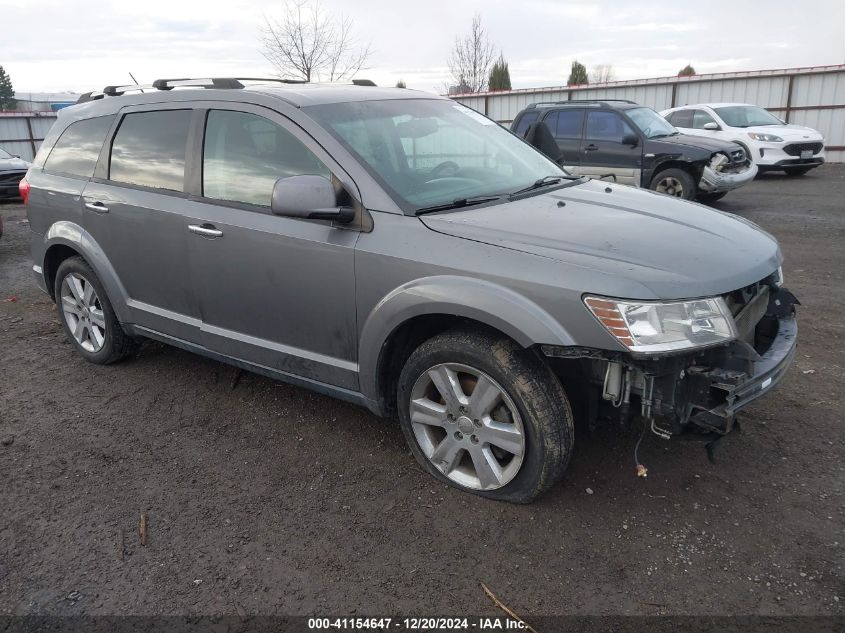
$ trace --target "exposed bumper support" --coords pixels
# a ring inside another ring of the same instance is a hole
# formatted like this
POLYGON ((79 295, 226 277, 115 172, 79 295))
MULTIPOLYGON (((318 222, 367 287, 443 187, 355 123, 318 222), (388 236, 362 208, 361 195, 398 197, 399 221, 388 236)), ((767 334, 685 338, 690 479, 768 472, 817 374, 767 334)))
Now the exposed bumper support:
POLYGON ((704 168, 701 179, 699 183, 699 188, 703 191, 709 193, 713 193, 729 191, 740 187, 751 181, 757 175, 758 169, 756 165, 752 163, 747 169, 741 172, 733 173, 720 172, 707 165, 704 168))

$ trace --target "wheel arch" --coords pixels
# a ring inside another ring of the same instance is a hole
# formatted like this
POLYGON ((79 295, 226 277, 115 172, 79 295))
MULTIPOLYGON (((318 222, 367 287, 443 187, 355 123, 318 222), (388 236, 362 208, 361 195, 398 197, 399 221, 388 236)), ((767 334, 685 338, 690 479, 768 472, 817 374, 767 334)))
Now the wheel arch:
POLYGON ((398 372, 408 355, 423 341, 445 330, 463 326, 491 329, 513 340, 525 349, 537 344, 574 345, 574 340, 564 327, 545 310, 519 293, 488 281, 457 276, 439 276, 410 282, 392 291, 374 307, 364 323, 360 339, 359 369, 360 391, 369 398, 382 403, 385 413, 389 413, 398 372))
POLYGON ((70 257, 79 256, 92 268, 105 288, 113 308, 120 322, 128 321, 127 294, 116 273, 102 249, 89 233, 76 223, 62 220, 51 225, 44 237, 44 254, 42 264, 42 269, 47 289, 51 297, 55 300, 55 277, 61 263, 70 257))

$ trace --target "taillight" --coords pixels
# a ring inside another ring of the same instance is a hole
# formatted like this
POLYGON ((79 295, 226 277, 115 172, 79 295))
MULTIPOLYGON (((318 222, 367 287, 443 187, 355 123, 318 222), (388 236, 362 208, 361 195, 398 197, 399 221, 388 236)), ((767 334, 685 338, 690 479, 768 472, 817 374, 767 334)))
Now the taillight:
POLYGON ((30 191, 30 185, 25 176, 19 183, 19 193, 25 205, 28 204, 28 200, 30 191))

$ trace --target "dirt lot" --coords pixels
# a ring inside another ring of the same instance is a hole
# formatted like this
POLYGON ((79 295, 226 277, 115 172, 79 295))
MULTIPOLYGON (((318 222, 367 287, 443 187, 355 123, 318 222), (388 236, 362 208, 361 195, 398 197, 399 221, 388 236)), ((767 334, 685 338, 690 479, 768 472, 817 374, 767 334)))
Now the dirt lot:
POLYGON ((483 582, 524 618, 548 614, 843 614, 845 475, 843 346, 845 294, 845 166, 825 166, 800 179, 769 175, 726 197, 719 207, 761 224, 782 242, 787 286, 801 299, 799 356, 780 390, 743 414, 743 433, 724 442, 719 465, 710 465, 700 444, 674 444, 648 435, 639 453, 650 475, 636 478, 632 454, 638 430, 621 436, 609 430, 577 438, 577 451, 564 481, 534 505, 516 506, 490 502, 440 486, 414 463, 396 424, 335 400, 246 373, 236 382, 233 368, 151 342, 132 360, 109 368, 86 364, 63 339, 52 302, 31 281, 24 208, 16 204, 0 204, 7 231, 0 241, 0 614, 475 614, 496 612, 478 584, 483 582), (139 544, 138 525, 141 512, 148 516, 147 545, 139 544))

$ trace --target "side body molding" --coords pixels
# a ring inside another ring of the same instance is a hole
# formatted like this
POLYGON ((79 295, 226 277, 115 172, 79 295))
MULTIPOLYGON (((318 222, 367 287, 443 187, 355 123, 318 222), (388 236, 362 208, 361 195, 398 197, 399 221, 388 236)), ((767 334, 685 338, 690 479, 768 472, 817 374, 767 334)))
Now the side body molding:
POLYGON ((525 347, 537 344, 574 345, 573 339, 563 326, 540 306, 515 291, 487 280, 461 276, 444 275, 423 278, 406 283, 390 292, 372 308, 362 327, 359 349, 359 383, 362 394, 373 401, 378 399, 378 368, 384 345, 395 330, 408 320, 422 315, 437 314, 453 315, 478 321, 503 332, 525 347))
POLYGON ((89 233, 76 223, 67 221, 58 221, 50 226, 43 239, 42 261, 34 263, 41 265, 46 273, 45 260, 50 248, 59 244, 67 246, 78 252, 92 268, 99 278, 105 288, 109 299, 118 318, 121 323, 132 323, 127 304, 128 296, 113 267, 109 262, 102 249, 89 233))

